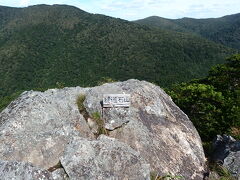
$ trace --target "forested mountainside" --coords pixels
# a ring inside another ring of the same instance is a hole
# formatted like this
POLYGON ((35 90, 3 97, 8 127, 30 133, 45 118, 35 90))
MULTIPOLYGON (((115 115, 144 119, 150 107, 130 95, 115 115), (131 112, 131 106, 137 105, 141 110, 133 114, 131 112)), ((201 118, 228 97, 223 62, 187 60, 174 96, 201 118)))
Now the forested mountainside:
POLYGON ((85 86, 96 85, 101 79, 110 77, 115 80, 124 80, 132 78, 142 79, 156 83, 162 87, 166 87, 174 83, 186 81, 193 78, 197 78, 205 76, 209 68, 213 65, 224 62, 225 57, 235 52, 235 50, 193 34, 158 29, 123 20, 101 15, 87 13, 75 7, 63 5, 38 5, 25 8, 18 8, 0 7, 0 96, 4 96, 9 95, 18 91, 36 88, 44 88, 55 87, 57 83, 66 86, 85 86))
POLYGON ((136 22, 140 24, 149 26, 154 27, 158 27, 162 29, 169 30, 171 30, 179 32, 192 33, 200 35, 204 37, 217 43, 220 43, 226 46, 233 48, 240 49, 240 13, 238 14, 230 15, 219 18, 199 19, 188 18, 176 19, 168 19, 160 17, 154 16, 146 18, 141 20, 135 21, 136 22))

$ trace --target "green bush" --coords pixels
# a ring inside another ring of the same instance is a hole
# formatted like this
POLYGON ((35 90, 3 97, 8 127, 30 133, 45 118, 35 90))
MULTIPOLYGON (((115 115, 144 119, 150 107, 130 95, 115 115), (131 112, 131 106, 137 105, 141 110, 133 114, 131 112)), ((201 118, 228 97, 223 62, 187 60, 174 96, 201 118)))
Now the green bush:
POLYGON ((56 87, 59 89, 63 89, 65 87, 65 83, 61 82, 56 82, 56 87))
POLYGON ((8 96, 0 97, 0 112, 5 108, 14 100, 23 92, 21 91, 14 93, 8 96))
POLYGON ((169 91, 170 96, 172 97, 174 101, 189 117, 195 126, 203 140, 211 140, 216 134, 220 133, 220 134, 224 133, 227 129, 225 128, 230 128, 226 124, 224 117, 223 119, 222 109, 225 103, 224 98, 221 92, 216 91, 213 86, 202 84, 197 84, 181 84, 177 86, 171 91, 169 91))
POLYGON ((109 77, 102 77, 100 81, 97 82, 98 87, 99 86, 102 85, 106 83, 110 83, 115 82, 117 81, 109 77))
POLYGON ((237 138, 240 136, 240 131, 238 127, 240 127, 240 54, 231 57, 227 59, 227 63, 213 67, 206 78, 198 80, 194 80, 189 83, 184 83, 176 85, 169 90, 167 90, 168 94, 172 97, 173 101, 188 115, 190 119, 193 123, 198 131, 203 141, 207 142, 212 140, 217 134, 230 134, 237 138))

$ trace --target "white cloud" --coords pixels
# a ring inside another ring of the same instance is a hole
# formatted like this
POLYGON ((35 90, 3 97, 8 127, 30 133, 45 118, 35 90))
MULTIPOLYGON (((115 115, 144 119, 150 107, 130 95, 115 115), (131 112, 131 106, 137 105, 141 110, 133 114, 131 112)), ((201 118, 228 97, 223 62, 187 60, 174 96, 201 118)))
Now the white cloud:
POLYGON ((229 14, 238 13, 240 12, 240 4, 239 0, 230 0, 226 1, 220 0, 203 0, 199 1, 187 0, 139 0, 120 0, 116 1, 110 0, 101 0, 100 7, 100 12, 113 16, 131 20, 143 18, 148 16, 155 15, 168 18, 177 18, 186 17, 201 18, 214 17, 218 17, 229 14))
POLYGON ((30 1, 31 0, 21 0, 19 3, 20 7, 25 7, 29 5, 30 1))
POLYGON ((193 0, 133 0, 60 0, 62 1, 56 0, 0 0, 0 5, 19 6, 24 6, 38 4, 62 4, 60 3, 76 6, 82 9, 91 13, 105 14, 110 16, 117 17, 130 20, 134 20, 150 16, 155 15, 167 18, 175 18, 190 17, 197 18, 218 17, 222 16, 236 13, 240 13, 240 0, 203 0, 199 1, 193 0))

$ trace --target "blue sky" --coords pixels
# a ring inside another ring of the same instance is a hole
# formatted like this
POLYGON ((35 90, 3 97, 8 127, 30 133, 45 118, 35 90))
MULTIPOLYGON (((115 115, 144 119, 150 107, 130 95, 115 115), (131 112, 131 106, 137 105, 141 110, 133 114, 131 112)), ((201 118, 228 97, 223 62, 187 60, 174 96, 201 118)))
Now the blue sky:
POLYGON ((25 7, 30 5, 43 4, 63 4, 72 5, 77 7, 88 12, 93 13, 104 14, 109 16, 116 17, 128 20, 134 20, 143 18, 154 15, 162 17, 175 19, 185 17, 199 18, 218 17, 231 14, 240 13, 240 0, 46 0, 0 0, 0 5, 6 6, 17 7, 25 7))

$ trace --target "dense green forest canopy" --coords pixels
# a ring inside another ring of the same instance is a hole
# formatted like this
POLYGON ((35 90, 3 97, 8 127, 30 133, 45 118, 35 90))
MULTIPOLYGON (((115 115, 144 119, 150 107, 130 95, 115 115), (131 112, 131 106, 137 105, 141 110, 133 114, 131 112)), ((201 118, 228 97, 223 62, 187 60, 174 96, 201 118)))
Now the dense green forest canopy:
POLYGON ((208 39, 226 46, 238 49, 240 49, 240 13, 238 14, 230 15, 219 18, 199 19, 188 18, 176 19, 168 19, 155 16, 150 17, 140 20, 134 22, 136 22, 140 24, 145 25, 152 27, 157 27, 162 29, 175 31, 180 32, 190 33, 197 34, 208 39))
POLYGON ((235 55, 227 59, 227 63, 215 66, 210 70, 209 75, 205 78, 197 80, 187 83, 182 83, 173 87, 168 92, 178 106, 187 114, 194 124, 203 140, 206 141, 212 140, 217 134, 230 134, 235 137, 240 139, 240 54, 235 55))
POLYGON ((74 7, 62 5, 38 5, 25 8, 12 8, 0 6, 0 97, 8 96, 19 91, 37 88, 46 88, 55 87, 57 83, 66 86, 89 86, 96 85, 99 80, 109 77, 116 80, 124 80, 132 78, 154 82, 163 87, 169 86, 173 83, 187 81, 193 78, 199 78, 205 76, 208 70, 211 66, 219 63, 223 63, 226 56, 236 52, 235 50, 214 42, 190 33, 175 32, 167 30, 158 29, 149 27, 135 23, 102 15, 91 14, 74 7))

